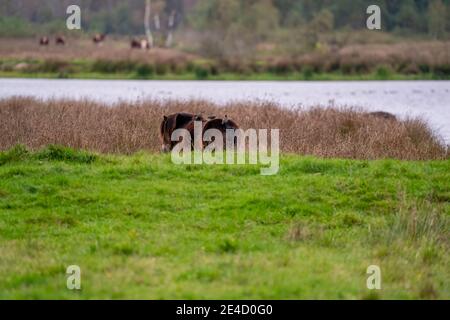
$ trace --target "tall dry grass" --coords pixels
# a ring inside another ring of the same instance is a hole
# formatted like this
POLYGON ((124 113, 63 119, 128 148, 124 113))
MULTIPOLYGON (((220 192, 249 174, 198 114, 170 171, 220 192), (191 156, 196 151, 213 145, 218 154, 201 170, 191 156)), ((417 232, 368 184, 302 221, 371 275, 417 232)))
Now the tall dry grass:
POLYGON ((50 144, 58 144, 70 147, 106 153, 122 153, 127 154, 142 150, 159 151, 160 146, 159 133, 159 125, 163 115, 182 111, 221 116, 225 114, 237 121, 242 128, 280 128, 281 152, 309 155, 358 159, 369 159, 392 158, 410 160, 448 159, 446 147, 426 124, 418 119, 402 121, 388 120, 376 117, 355 109, 316 108, 308 110, 282 108, 273 103, 266 102, 244 103, 232 103, 222 106, 204 101, 144 101, 133 104, 127 103, 118 103, 113 106, 89 101, 51 100, 46 101, 18 97, 0 100, 0 150, 6 150, 17 144, 23 144, 34 149, 50 144))

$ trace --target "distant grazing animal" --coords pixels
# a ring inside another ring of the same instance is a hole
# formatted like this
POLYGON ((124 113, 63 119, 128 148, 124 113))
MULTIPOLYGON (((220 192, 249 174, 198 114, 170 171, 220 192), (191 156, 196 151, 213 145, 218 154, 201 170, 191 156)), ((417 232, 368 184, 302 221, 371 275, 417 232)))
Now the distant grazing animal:
POLYGON ((140 49, 141 47, 140 41, 136 39, 132 39, 131 42, 131 48, 135 49, 134 48, 140 49))
POLYGON ((100 44, 105 41, 106 35, 102 33, 103 34, 95 34, 95 35, 92 40, 96 44, 100 44))
POLYGON ((160 136, 162 144, 161 150, 164 152, 170 152, 173 148, 178 142, 171 141, 171 137, 173 132, 178 129, 188 129, 191 133, 191 139, 193 134, 193 121, 197 120, 200 121, 204 121, 203 117, 199 115, 193 115, 195 114, 180 112, 182 113, 175 113, 164 117, 161 123, 160 128, 160 136), (192 128, 186 128, 190 125, 192 128))
POLYGON ((65 45, 66 43, 65 38, 61 36, 57 36, 56 39, 56 41, 55 41, 57 45, 65 45))
POLYGON ((141 45, 141 49, 150 49, 150 45, 148 41, 149 40, 144 40, 144 39, 140 41, 141 45))
POLYGON ((131 44, 131 48, 134 49, 150 49, 150 45, 148 41, 144 39, 141 40, 137 39, 132 39, 131 44))
POLYGON ((41 46, 45 46, 49 45, 49 38, 47 37, 41 37, 39 43, 41 46))
POLYGON ((378 112, 373 112, 369 113, 369 115, 388 120, 397 120, 397 117, 394 115, 390 113, 381 111, 376 111, 378 112))

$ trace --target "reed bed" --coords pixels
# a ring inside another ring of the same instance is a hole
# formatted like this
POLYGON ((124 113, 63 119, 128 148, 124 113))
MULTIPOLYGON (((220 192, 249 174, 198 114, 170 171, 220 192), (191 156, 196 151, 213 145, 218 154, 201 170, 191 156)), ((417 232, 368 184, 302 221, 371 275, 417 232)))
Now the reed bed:
POLYGON ((134 103, 123 102, 112 105, 90 101, 58 100, 40 100, 32 98, 17 97, 0 100, 0 150, 6 150, 20 143, 32 149, 37 149, 50 144, 55 144, 103 153, 130 154, 141 150, 160 151, 159 125, 163 115, 181 111, 220 116, 227 114, 229 118, 235 119, 243 129, 251 128, 280 129, 280 146, 282 152, 330 158, 373 159, 392 158, 406 160, 433 160, 449 158, 448 148, 422 119, 390 120, 374 116, 355 108, 316 107, 308 110, 297 108, 283 108, 272 102, 238 102, 220 105, 205 101, 141 101, 134 103))

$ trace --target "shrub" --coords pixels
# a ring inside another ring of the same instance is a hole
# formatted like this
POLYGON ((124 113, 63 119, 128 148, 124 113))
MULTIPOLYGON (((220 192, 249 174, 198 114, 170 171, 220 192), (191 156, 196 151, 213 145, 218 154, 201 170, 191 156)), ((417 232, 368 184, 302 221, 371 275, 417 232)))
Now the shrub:
POLYGON ((216 76, 220 74, 220 69, 218 65, 214 64, 212 64, 210 68, 211 75, 216 76))
POLYGON ((314 74, 313 69, 311 67, 307 66, 308 67, 304 67, 302 72, 303 78, 304 80, 308 80, 312 79, 312 78, 314 74))
POLYGON ((376 77, 380 80, 388 80, 390 78, 391 74, 391 73, 390 69, 384 66, 382 66, 378 68, 376 72, 376 77))
POLYGON ((283 75, 287 74, 293 71, 293 65, 291 61, 287 60, 282 60, 269 67, 269 71, 276 74, 283 75))
POLYGON ((91 67, 91 72, 108 73, 125 73, 132 72, 138 68, 138 63, 134 61, 128 60, 123 60, 115 61, 111 60, 99 59, 94 62, 91 67))
POLYGON ((439 65, 434 67, 433 73, 435 77, 435 78, 442 79, 450 79, 450 64, 445 65, 445 64, 443 65, 439 65))
POLYGON ((33 71, 37 72, 52 73, 69 73, 72 71, 70 66, 68 62, 63 61, 59 60, 49 59, 47 60, 43 60, 45 61, 41 64, 36 65, 33 69, 33 71))
POLYGON ((202 66, 196 66, 195 71, 195 75, 197 79, 202 80, 207 79, 209 75, 209 71, 206 67, 202 66))
POLYGON ((152 65, 146 64, 142 64, 137 68, 136 72, 138 77, 141 78, 146 78, 151 77, 154 73, 154 69, 152 65))
POLYGON ((163 75, 167 74, 168 69, 167 64, 163 63, 156 63, 155 68, 156 74, 159 75, 163 75))

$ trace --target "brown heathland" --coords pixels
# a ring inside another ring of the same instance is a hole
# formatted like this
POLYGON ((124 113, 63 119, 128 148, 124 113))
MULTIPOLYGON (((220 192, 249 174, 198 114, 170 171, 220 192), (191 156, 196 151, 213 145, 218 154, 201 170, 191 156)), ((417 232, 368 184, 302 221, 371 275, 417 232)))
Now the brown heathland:
POLYGON ((308 110, 282 108, 273 103, 266 102, 250 103, 231 103, 222 107, 206 101, 145 101, 134 103, 121 103, 110 105, 89 101, 51 100, 47 101, 18 97, 9 99, 0 100, 0 150, 6 150, 17 144, 24 144, 30 148, 35 149, 51 144, 56 144, 105 153, 120 153, 129 154, 140 150, 159 151, 161 144, 159 136, 159 128, 163 115, 181 111, 221 116, 225 114, 236 120, 243 129, 250 128, 280 129, 280 145, 282 152, 329 157, 360 159, 371 159, 392 158, 408 160, 427 160, 448 158, 447 148, 422 119, 412 119, 399 121, 373 116, 356 109, 316 108, 308 110))
MULTIPOLYGON (((255 52, 250 59, 214 59, 210 61, 193 54, 174 49, 134 50, 130 48, 130 39, 124 38, 109 38, 100 46, 94 45, 91 39, 85 38, 78 39, 68 38, 66 46, 48 46, 39 46, 39 39, 16 39, 0 38, 0 60, 7 61, 11 59, 15 61, 33 62, 25 71, 33 71, 32 64, 42 60, 47 65, 58 65, 63 66, 75 61, 88 61, 98 63, 91 71, 98 72, 104 70, 97 65, 133 65, 146 63, 168 69, 176 73, 186 71, 195 63, 210 68, 212 73, 224 72, 241 73, 253 73, 269 72, 281 74, 308 70, 312 72, 323 73, 341 72, 345 74, 365 74, 373 72, 382 67, 391 72, 406 74, 434 73, 448 75, 450 66, 450 41, 408 41, 392 44, 378 44, 348 45, 341 47, 327 47, 308 53, 304 53, 294 57, 282 52, 255 52)), ((14 67, 7 64, 3 71, 11 71, 14 67)), ((107 72, 114 72, 114 67, 106 67, 107 72)), ((48 67, 40 72, 50 71, 48 67)))
POLYGON ((54 43, 55 36, 50 39, 50 46, 39 46, 39 39, 30 39, 0 38, 0 59, 28 60, 56 60, 65 62, 82 59, 87 60, 98 60, 121 61, 126 60, 142 62, 150 62, 185 61, 193 59, 193 55, 170 49, 156 48, 150 51, 144 50, 135 50, 131 49, 130 44, 131 39, 117 39, 109 38, 100 46, 96 46, 90 38, 77 39, 71 38, 66 39, 66 46, 55 46, 54 43))

